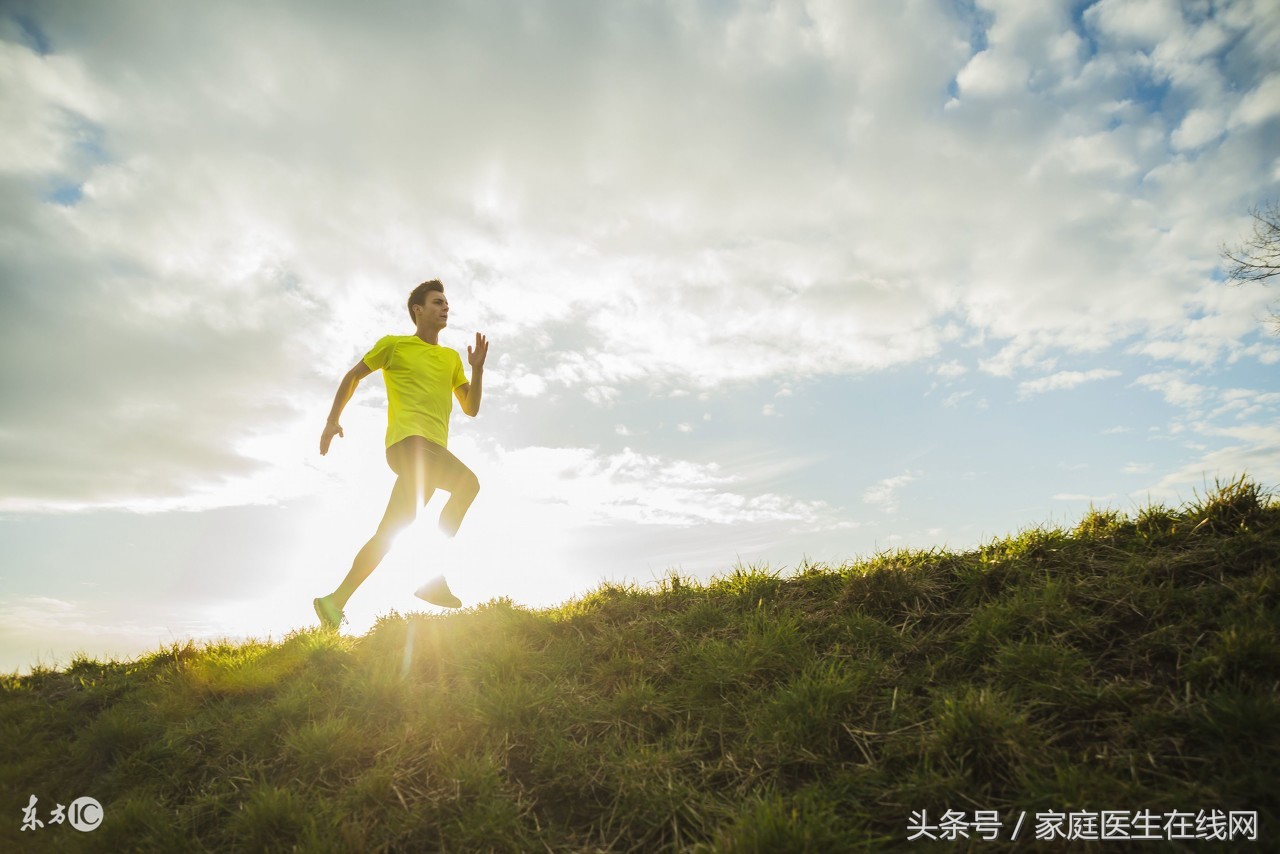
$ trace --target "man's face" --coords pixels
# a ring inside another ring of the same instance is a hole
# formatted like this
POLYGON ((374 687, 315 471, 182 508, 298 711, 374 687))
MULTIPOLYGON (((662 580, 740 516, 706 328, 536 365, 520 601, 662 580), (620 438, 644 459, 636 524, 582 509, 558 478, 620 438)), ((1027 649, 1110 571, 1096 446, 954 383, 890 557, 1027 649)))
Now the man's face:
POLYGON ((448 305, 447 297, 441 292, 429 292, 419 314, 420 322, 424 321, 429 325, 443 329, 447 325, 448 305))

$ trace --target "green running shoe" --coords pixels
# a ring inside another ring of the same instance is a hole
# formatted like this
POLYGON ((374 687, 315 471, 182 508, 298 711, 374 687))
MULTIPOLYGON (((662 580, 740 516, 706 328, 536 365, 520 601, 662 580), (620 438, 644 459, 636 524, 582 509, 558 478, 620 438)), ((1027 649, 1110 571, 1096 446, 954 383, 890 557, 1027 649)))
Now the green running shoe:
POLYGON ((320 619, 323 628, 336 631, 345 619, 344 613, 331 603, 328 596, 314 599, 313 604, 316 612, 320 619))

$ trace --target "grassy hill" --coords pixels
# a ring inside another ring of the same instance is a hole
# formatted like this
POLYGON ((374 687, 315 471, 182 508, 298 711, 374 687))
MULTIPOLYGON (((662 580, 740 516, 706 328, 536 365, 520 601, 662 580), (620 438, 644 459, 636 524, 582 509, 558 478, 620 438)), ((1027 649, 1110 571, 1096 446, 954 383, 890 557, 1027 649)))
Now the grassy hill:
POLYGON ((828 851, 906 846, 919 825, 941 837, 946 810, 968 825, 967 845, 986 852, 1027 846, 1047 814, 1081 812, 1122 811, 1132 837, 1144 811, 1175 823, 1159 834, 1214 833, 1230 810, 1255 812, 1260 846, 1276 850, 1280 816, 1280 507, 1256 485, 1241 479, 1184 508, 1091 513, 1072 529, 1034 529, 966 553, 898 552, 839 567, 806 566, 786 575, 748 567, 703 585, 673 576, 654 588, 607 586, 556 609, 532 611, 501 601, 447 616, 390 615, 362 638, 305 630, 276 643, 177 645, 128 663, 76 659, 68 668, 0 678, 0 850, 609 851, 828 851), (83 794, 101 801, 106 817, 92 833, 49 823, 51 810, 83 794), (22 832, 23 810, 34 793, 44 827, 22 832))

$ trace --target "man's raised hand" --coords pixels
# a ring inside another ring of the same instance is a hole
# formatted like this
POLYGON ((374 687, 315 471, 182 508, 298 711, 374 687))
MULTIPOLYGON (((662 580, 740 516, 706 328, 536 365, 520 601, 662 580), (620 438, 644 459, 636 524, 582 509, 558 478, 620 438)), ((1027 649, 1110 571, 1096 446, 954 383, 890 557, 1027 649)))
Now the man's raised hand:
POLYGON ((320 451, 321 455, 326 455, 332 440, 335 435, 340 437, 344 436, 343 430, 339 424, 335 422, 327 422, 323 432, 320 444, 320 451))
POLYGON ((473 370, 482 368, 487 355, 488 343, 487 338, 482 334, 477 332, 474 348, 468 345, 467 352, 468 361, 473 370))

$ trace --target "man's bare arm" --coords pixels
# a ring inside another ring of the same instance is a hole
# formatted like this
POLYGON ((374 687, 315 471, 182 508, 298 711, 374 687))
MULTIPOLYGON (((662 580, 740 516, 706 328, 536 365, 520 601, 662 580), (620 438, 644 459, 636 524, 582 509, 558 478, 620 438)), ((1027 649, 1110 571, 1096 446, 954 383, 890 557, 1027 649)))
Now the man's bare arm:
POLYGON ((355 389, 361 380, 373 371, 361 360, 346 373, 341 381, 335 396, 331 411, 323 432, 320 444, 320 455, 326 455, 332 440, 336 436, 345 436, 339 423, 339 419, 345 406, 353 394, 355 389))
POLYGON ((483 369, 485 360, 487 356, 488 344, 487 338, 481 334, 477 332, 475 346, 467 348, 468 360, 472 368, 472 375, 471 382, 458 386, 455 390, 455 395, 459 402, 464 413, 473 417, 478 416, 483 390, 483 369))
POLYGON ((479 412, 482 389, 483 371, 473 371, 473 377, 472 382, 464 384, 456 388, 454 392, 463 412, 469 416, 475 417, 479 412))

